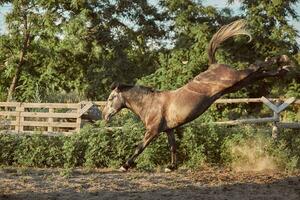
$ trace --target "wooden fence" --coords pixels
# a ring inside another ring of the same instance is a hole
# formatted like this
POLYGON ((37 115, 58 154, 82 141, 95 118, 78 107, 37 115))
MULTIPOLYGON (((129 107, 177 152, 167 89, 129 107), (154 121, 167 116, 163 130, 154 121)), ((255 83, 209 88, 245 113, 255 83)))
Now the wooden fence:
MULTIPOLYGON (((234 125, 247 124, 268 123, 272 123, 272 136, 273 138, 277 138, 279 134, 281 128, 283 128, 300 129, 300 123, 298 122, 282 122, 280 116, 283 111, 291 104, 300 105, 300 101, 293 97, 286 99, 268 99, 264 97, 260 97, 262 98, 242 99, 220 99, 215 103, 221 103, 225 104, 232 103, 263 103, 273 112, 273 116, 272 116, 261 118, 240 119, 228 121, 214 122, 215 124, 224 125, 234 125)), ((300 110, 299 108, 297 115, 300 120, 300 110)))
MULTIPOLYGON (((30 133, 34 131, 39 131, 49 135, 55 135, 59 133, 67 135, 80 130, 84 123, 83 116, 94 105, 100 108, 101 111, 105 104, 104 100, 96 102, 65 103, 30 103, 8 102, 0 102, 0 128, 1 132, 10 133, 10 132, 19 133, 30 133)), ((273 116, 263 118, 247 119, 242 119, 220 122, 213 122, 217 124, 234 125, 249 123, 273 123, 273 132, 275 137, 280 128, 300 128, 300 123, 296 122, 284 122, 280 121, 280 114, 291 104, 298 106, 300 105, 300 100, 296 100, 295 98, 283 99, 269 99, 262 97, 263 98, 233 99, 220 99, 215 102, 215 104, 225 104, 258 103, 263 103, 273 111, 273 116)))
POLYGON ((70 103, 30 103, 8 102, 0 102, 0 129, 3 131, 22 133, 37 131, 52 133, 59 132, 65 134, 69 134, 74 132, 79 131, 82 125, 82 115, 94 105, 90 102, 70 103))
MULTIPOLYGON (((300 122, 286 122, 281 121, 280 115, 288 106, 292 104, 300 106, 300 99, 297 100, 296 98, 292 97, 287 99, 269 98, 262 97, 260 98, 248 98, 226 99, 219 99, 213 104, 238 104, 247 103, 245 104, 254 103, 263 103, 269 108, 270 108, 273 113, 273 115, 268 117, 260 118, 237 119, 236 120, 224 121, 213 122, 213 124, 224 125, 232 125, 251 124, 268 123, 272 123, 272 137, 277 138, 281 128, 283 128, 300 129, 300 122)), ((98 107, 104 107, 105 103, 105 101, 100 101, 98 102, 94 102, 96 103, 98 107)), ((297 114, 300 120, 300 108, 297 114)))

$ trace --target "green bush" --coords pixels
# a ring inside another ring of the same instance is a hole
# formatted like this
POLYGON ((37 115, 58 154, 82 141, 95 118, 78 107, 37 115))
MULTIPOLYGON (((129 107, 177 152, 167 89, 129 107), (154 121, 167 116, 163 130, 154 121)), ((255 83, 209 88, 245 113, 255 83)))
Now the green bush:
POLYGON ((37 133, 31 136, 27 135, 28 136, 11 136, 18 141, 17 145, 13 147, 14 162, 18 165, 25 166, 48 167, 62 166, 64 160, 62 152, 62 148, 63 144, 62 137, 51 137, 42 135, 37 133))
MULTIPOLYGON (((75 167, 86 167, 90 168, 101 167, 118 167, 130 157, 135 150, 135 146, 142 140, 145 130, 139 120, 131 114, 126 113, 115 120, 113 126, 120 126, 122 123, 122 129, 107 129, 105 125, 101 122, 94 125, 87 125, 78 133, 68 136, 49 137, 38 133, 31 136, 13 135, 0 135, 0 165, 32 166, 37 167, 64 167, 68 169, 75 167)), ((281 130, 281 134, 277 140, 271 139, 271 128, 268 126, 217 126, 210 123, 211 118, 204 116, 187 125, 176 130, 176 135, 178 150, 178 157, 179 165, 192 169, 196 169, 207 163, 217 165, 223 165, 233 167, 244 167, 239 162, 249 165, 261 162, 266 165, 273 165, 278 168, 292 170, 300 167, 300 134, 299 130, 281 130)), ((146 149, 137 160, 137 168, 144 170, 152 170, 158 167, 167 165, 170 161, 170 153, 166 135, 162 132, 146 149)))
POLYGON ((78 134, 73 134, 72 136, 64 138, 63 145, 63 150, 65 162, 64 163, 64 167, 67 168, 71 168, 77 166, 82 166, 85 162, 84 156, 87 148, 88 138, 85 137, 89 135, 87 135, 86 132, 81 132, 78 134))
POLYGON ((20 142, 19 138, 14 136, 8 135, 1 135, 0 133, 0 164, 5 165, 10 165, 14 163, 15 152, 15 148, 19 146, 20 142))

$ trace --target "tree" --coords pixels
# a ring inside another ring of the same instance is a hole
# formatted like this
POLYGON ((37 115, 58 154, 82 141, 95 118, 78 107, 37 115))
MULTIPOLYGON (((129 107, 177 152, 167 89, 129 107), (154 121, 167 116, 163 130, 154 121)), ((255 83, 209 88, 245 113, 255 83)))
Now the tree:
MULTIPOLYGON (((293 5, 298 1, 278 1, 276 5, 271 1, 241 1, 243 13, 234 16, 228 7, 220 11, 210 6, 205 7, 198 1, 181 1, 169 0, 160 2, 171 16, 170 29, 173 34, 174 45, 175 46, 160 53, 160 68, 154 73, 143 78, 140 82, 161 89, 173 89, 177 88, 185 83, 207 67, 207 63, 206 47, 213 33, 221 26, 239 18, 245 18, 249 24, 248 28, 253 36, 253 39, 249 44, 246 37, 237 37, 225 42, 217 52, 217 58, 218 62, 228 64, 234 68, 241 69, 258 60, 263 60, 267 57, 283 54, 294 55, 298 50, 296 39, 296 30, 288 23, 289 17, 297 18, 293 5)), ((234 94, 230 94, 231 97, 240 96, 258 96, 266 95, 271 93, 277 96, 283 92, 284 84, 279 85, 273 80, 264 80, 245 89, 234 94), (261 88, 262 83, 267 87, 261 88)), ((286 83, 290 82, 292 78, 289 78, 286 83)))
MULTIPOLYGON (((237 56, 241 53, 251 59, 253 63, 254 59, 264 59, 271 56, 286 54, 292 57, 300 50, 296 40, 297 36, 297 32, 293 26, 288 22, 292 19, 296 20, 299 19, 295 10, 295 6, 298 0, 281 0, 259 1, 244 0, 240 2, 243 13, 241 17, 245 18, 249 24, 249 28, 253 37, 253 41, 247 45, 248 53, 242 49, 233 49, 233 51, 237 56)), ((249 90, 251 96, 261 96, 270 93, 275 96, 285 95, 286 91, 288 90, 286 86, 291 82, 296 81, 292 76, 279 82, 276 80, 265 80, 253 86, 253 88, 249 90), (257 86, 264 84, 264 88, 257 86)), ((228 0, 229 4, 234 0, 228 0)))
POLYGON ((8 35, 1 35, 2 45, 6 53, 2 55, 2 62, 7 64, 1 71, 1 76, 8 75, 2 83, 2 92, 8 84, 7 79, 12 79, 7 97, 8 101, 12 99, 29 101, 33 99, 46 99, 59 91, 70 92, 74 91, 79 95, 92 99, 99 99, 104 97, 108 89, 107 85, 114 80, 133 82, 135 77, 140 77, 155 70, 156 51, 149 45, 150 41, 158 40, 164 35, 164 31, 157 22, 164 20, 164 14, 159 12, 155 7, 149 5, 147 1, 128 1, 124 0, 114 1, 63 1, 35 1, 2 1, 1 3, 11 3, 12 10, 7 17, 8 35), (16 59, 17 51, 19 55, 20 59, 16 59), (119 76, 121 72, 124 76, 119 76))
MULTIPOLYGON (((41 0, 37 1, 31 0, 14 1, 10 0, 0 0, 0 4, 10 3, 12 10, 7 16, 8 29, 6 34, 0 36, 0 99, 27 101, 58 101, 57 97, 66 94, 75 94, 78 98, 93 99, 97 100, 104 99, 109 91, 109 85, 114 81, 133 83, 137 82, 161 89, 174 89, 184 84, 198 73, 206 69, 208 65, 206 50, 208 42, 215 31, 223 25, 240 18, 247 18, 254 39, 251 43, 247 43, 247 37, 238 37, 223 44, 217 53, 217 60, 221 63, 225 63, 239 69, 247 66, 256 60, 275 55, 286 53, 294 54, 297 50, 295 29, 288 23, 288 17, 296 17, 292 6, 296 1, 271 1, 241 1, 244 13, 234 16, 228 7, 220 11, 211 6, 203 6, 200 1, 188 0, 172 0, 160 1, 155 7, 146 0, 105 0, 101 1, 85 0, 41 0)), ((268 92, 274 83, 269 81, 265 91, 248 88, 237 95, 260 96, 268 92)), ((297 84, 299 79, 294 79, 297 84)), ((279 90, 280 87, 272 87, 279 90)), ((254 88, 260 86, 256 84, 254 88)))
MULTIPOLYGON (((14 37, 15 41, 10 41, 9 45, 12 46, 7 46, 11 51, 11 57, 6 63, 8 66, 8 68, 12 67, 15 69, 10 69, 12 72, 12 78, 8 92, 7 101, 11 101, 19 80, 22 69, 25 63, 26 58, 28 49, 33 38, 32 37, 30 31, 30 25, 29 18, 31 18, 30 13, 30 2, 19 1, 21 2, 17 2, 12 11, 7 17, 7 21, 9 25, 9 30, 10 30, 8 38, 3 38, 7 41, 14 37), (14 50, 12 47, 13 44, 14 50)), ((3 40, 1 41, 3 45, 3 40)))
POLYGON ((52 43, 59 38, 55 35, 57 32, 56 24, 54 23, 57 19, 57 15, 38 6, 37 1, 25 0, 22 1, 12 1, 14 2, 6 1, 0 3, 12 3, 11 12, 8 13, 6 17, 7 29, 7 34, 1 36, 1 48, 3 52, 1 60, 5 63, 4 67, 1 71, 1 76, 5 78, 1 85, 3 91, 9 85, 8 93, 6 97, 7 101, 16 100, 25 100, 27 97, 32 99, 32 96, 38 86, 37 76, 39 76, 43 70, 48 61, 47 57, 51 55, 51 51, 48 45, 52 43))
MULTIPOLYGON (((159 62, 160 68, 154 73, 141 79, 140 83, 149 85, 161 89, 174 89, 181 86, 196 75, 208 67, 208 61, 206 49, 209 41, 216 30, 221 26, 237 18, 232 17, 229 9, 226 9, 219 11, 215 8, 211 6, 203 6, 201 3, 190 0, 169 0, 167 1, 161 1, 161 6, 163 6, 170 15, 169 30, 172 34, 170 34, 169 40, 174 41, 171 47, 160 52, 159 62)), ((223 60, 219 55, 219 61, 223 60)))

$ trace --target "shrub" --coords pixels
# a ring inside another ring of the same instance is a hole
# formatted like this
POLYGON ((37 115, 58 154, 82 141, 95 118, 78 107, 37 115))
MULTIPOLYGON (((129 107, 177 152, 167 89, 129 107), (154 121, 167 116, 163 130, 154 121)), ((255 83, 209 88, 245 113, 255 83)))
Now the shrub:
POLYGON ((62 142, 61 137, 54 137, 44 136, 40 134, 35 134, 31 136, 28 135, 19 137, 19 142, 17 146, 15 146, 14 156, 14 160, 16 164, 24 166, 49 167, 62 166, 63 161, 62 146, 62 142))
MULTIPOLYGON (((37 133, 31 136, 13 135, 0 135, 0 165, 12 165, 42 167, 64 167, 68 169, 79 166, 91 168, 100 167, 118 167, 132 155, 135 150, 135 146, 142 140, 145 131, 140 121, 130 113, 125 113, 114 121, 113 126, 118 126, 122 125, 122 129, 108 129, 101 121, 94 125, 87 125, 78 133, 68 136, 49 137, 37 133)), ((263 161, 268 165, 273 165, 281 169, 285 169, 292 170, 300 167, 300 136, 299 131, 286 129, 281 131, 280 137, 276 140, 271 139, 271 128, 267 126, 217 126, 210 123, 212 118, 204 116, 176 130, 176 135, 178 150, 178 159, 180 166, 184 166, 191 169, 196 169, 202 165, 208 163, 216 165, 225 165, 234 168, 247 169, 238 163, 245 163, 249 165, 263 161)), ((166 134, 162 133, 147 148, 137 160, 137 168, 144 170, 152 170, 158 167, 167 165, 170 161, 170 153, 168 144, 166 134)))
POLYGON ((10 135, 4 135, 0 134, 0 164, 3 165, 12 165, 14 162, 15 152, 15 148, 19 146, 20 141, 18 137, 10 135))

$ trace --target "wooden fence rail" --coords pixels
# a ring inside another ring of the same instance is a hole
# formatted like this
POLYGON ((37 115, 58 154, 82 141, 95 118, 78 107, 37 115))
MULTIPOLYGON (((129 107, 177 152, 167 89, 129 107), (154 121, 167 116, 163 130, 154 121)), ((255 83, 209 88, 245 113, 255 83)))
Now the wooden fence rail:
MULTIPOLYGON (((9 102, 0 102, 0 131, 23 133, 38 131, 49 134, 50 133, 59 133, 67 135, 79 131, 84 123, 83 117, 95 104, 101 111, 105 104, 105 101, 98 101, 96 102, 64 103, 31 103, 9 102)), ((292 122, 281 122, 279 117, 281 112, 291 104, 298 106, 300 105, 300 99, 296 100, 295 98, 283 99, 268 99, 263 97, 261 98, 225 99, 220 99, 215 102, 215 104, 229 104, 252 103, 263 103, 273 111, 273 116, 263 118, 234 120, 221 122, 214 122, 217 124, 222 124, 233 125, 249 123, 265 123, 269 122, 274 123, 275 128, 272 128, 276 131, 280 128, 300 128, 300 123, 292 122)))
MULTIPOLYGON (((270 98, 260 97, 262 98, 248 98, 226 99, 220 99, 216 100, 214 104, 229 104, 252 103, 263 103, 269 108, 273 111, 273 116, 261 118, 243 119, 241 119, 226 121, 213 122, 213 124, 224 125, 231 125, 250 124, 269 123, 273 123, 272 130, 272 137, 277 138, 279 133, 279 129, 284 128, 300 129, 300 123, 296 122, 281 122, 280 116, 281 112, 285 110, 288 106, 292 104, 296 105, 300 105, 300 99, 295 99, 294 97, 286 99, 270 98)), ((99 102, 94 102, 100 107, 104 107, 105 103, 105 101, 97 101, 99 102)), ((298 113, 300 119, 300 110, 298 113)))
POLYGON ((0 102, 0 129, 5 130, 16 132, 18 133, 23 132, 31 132, 35 131, 48 132, 52 133, 55 132, 60 132, 65 134, 69 134, 80 130, 82 123, 81 116, 93 105, 91 102, 69 103, 30 103, 8 102, 0 102))
MULTIPOLYGON (((219 99, 214 102, 214 104, 232 104, 249 103, 262 103, 262 98, 237 98, 233 99, 219 99)), ((285 98, 268 98, 270 101, 277 102, 288 100, 285 98)), ((107 101, 96 101, 94 102, 97 106, 101 107, 104 107, 106 102, 107 101)), ((300 106, 300 99, 296 99, 293 104, 297 105, 299 104, 300 106)))

